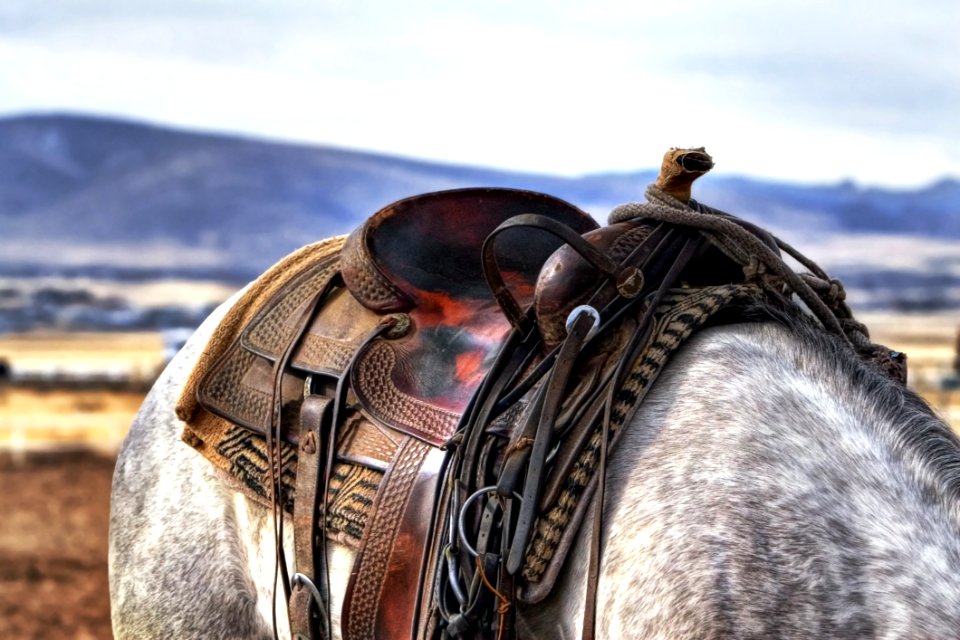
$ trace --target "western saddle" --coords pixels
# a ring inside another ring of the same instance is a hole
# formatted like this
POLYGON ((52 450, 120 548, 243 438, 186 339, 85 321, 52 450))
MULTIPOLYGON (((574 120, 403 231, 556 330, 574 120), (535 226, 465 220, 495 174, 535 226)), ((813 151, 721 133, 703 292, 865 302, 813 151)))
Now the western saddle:
POLYGON ((796 293, 824 326, 870 360, 905 381, 903 357, 871 344, 843 301, 842 287, 801 256, 812 273, 800 276, 784 266, 779 250, 793 250, 753 225, 690 200, 690 183, 713 166, 703 148, 668 151, 658 182, 648 190, 649 204, 618 207, 605 228, 574 206, 545 194, 506 189, 478 188, 432 193, 400 201, 376 213, 354 232, 268 272, 259 290, 211 341, 177 410, 188 423, 185 439, 203 452, 205 437, 190 426, 209 420, 260 439, 263 484, 252 493, 273 508, 281 536, 285 511, 292 515, 295 545, 292 577, 279 556, 292 632, 295 638, 328 638, 331 634, 326 556, 328 538, 354 547, 356 558, 342 614, 343 638, 509 637, 514 602, 539 602, 549 591, 586 509, 596 513, 584 637, 593 635, 605 457, 677 342, 699 326, 760 302, 785 304, 796 293))

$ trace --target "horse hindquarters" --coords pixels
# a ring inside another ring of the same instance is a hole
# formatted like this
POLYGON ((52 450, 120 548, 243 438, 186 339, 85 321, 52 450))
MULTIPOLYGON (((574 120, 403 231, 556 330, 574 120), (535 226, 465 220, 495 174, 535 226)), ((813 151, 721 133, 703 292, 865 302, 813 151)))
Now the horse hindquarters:
POLYGON ((182 426, 172 411, 180 389, 206 339, 231 303, 227 302, 209 318, 166 369, 146 399, 120 451, 113 480, 109 550, 109 568, 113 629, 115 638, 272 638, 272 632, 258 609, 259 591, 251 574, 243 537, 256 532, 245 532, 237 494, 226 488, 215 474, 212 467, 180 440, 182 426))

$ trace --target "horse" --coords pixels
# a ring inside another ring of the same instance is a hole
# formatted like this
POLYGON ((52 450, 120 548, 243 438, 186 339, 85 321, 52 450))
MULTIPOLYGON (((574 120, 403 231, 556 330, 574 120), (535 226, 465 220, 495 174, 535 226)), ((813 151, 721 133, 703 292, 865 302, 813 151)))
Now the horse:
MULTIPOLYGON (((960 441, 921 398, 865 360, 803 312, 787 307, 755 313, 752 321, 712 326, 695 333, 669 360, 609 455, 600 523, 603 543, 595 594, 598 638, 957 638, 960 615, 960 441)), ((179 438, 184 426, 172 409, 206 342, 237 299, 235 295, 208 318, 167 367, 146 398, 120 451, 113 482, 109 553, 113 630, 116 638, 290 638, 282 593, 277 584, 274 514, 233 487, 179 438)), ((538 605, 516 605, 515 634, 521 638, 575 638, 583 632, 594 513, 586 513, 553 590, 538 605)), ((327 548, 332 626, 336 638, 355 552, 332 543, 327 548)), ((292 526, 281 535, 284 548, 293 549, 292 526)))

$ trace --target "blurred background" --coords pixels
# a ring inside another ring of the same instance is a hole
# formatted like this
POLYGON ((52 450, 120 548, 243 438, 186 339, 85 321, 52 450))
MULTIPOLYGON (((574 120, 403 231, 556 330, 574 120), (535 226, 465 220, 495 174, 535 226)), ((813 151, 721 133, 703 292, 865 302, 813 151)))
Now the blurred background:
POLYGON ((571 201, 603 221, 612 206, 641 197, 669 146, 706 146, 717 167, 696 186, 695 198, 769 227, 846 282, 853 309, 871 326, 874 338, 909 354, 911 385, 960 427, 957 356, 960 315, 960 119, 960 4, 937 0, 850 2, 673 1, 652 3, 542 1, 469 3, 302 0, 51 0, 5 0, 0 7, 0 487, 0 637, 110 637, 105 552, 110 472, 117 449, 149 385, 202 318, 239 287, 299 245, 350 230, 377 209, 398 198, 438 189, 484 185, 540 190, 571 201))

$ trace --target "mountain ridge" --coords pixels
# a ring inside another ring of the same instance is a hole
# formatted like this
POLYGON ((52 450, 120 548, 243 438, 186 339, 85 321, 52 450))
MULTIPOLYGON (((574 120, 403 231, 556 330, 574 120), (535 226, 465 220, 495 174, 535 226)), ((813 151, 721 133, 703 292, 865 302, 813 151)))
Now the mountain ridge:
MULTIPOLYGON (((395 200, 428 191, 471 186, 494 186, 542 191, 567 200, 601 218, 617 203, 642 199, 644 187, 656 177, 655 169, 563 177, 462 166, 345 149, 180 130, 131 121, 71 114, 26 115, 0 118, 0 205, 0 263, 31 263, 29 247, 38 247, 34 261, 49 264, 79 262, 79 246, 93 263, 99 247, 103 247, 103 262, 135 267, 138 251, 156 247, 183 248, 181 268, 191 264, 233 268, 255 275, 291 250, 315 239, 349 231, 374 211, 395 200), (133 249, 129 260, 123 259, 124 247, 133 249)), ((696 194, 702 201, 776 229, 795 229, 808 234, 819 230, 960 238, 960 182, 950 178, 910 191, 860 187, 848 182, 820 186, 798 185, 738 176, 711 175, 698 182, 696 194)))

